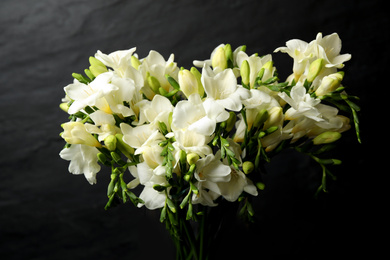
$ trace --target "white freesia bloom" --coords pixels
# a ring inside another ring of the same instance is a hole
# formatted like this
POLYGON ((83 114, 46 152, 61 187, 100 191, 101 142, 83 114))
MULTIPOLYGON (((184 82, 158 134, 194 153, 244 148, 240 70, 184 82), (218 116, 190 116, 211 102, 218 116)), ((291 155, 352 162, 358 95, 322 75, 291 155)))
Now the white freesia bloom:
POLYGON ((131 127, 131 126, 125 123, 121 123, 120 126, 121 130, 123 134, 123 141, 133 148, 139 148, 156 132, 158 132, 158 130, 152 127, 148 124, 143 125, 135 127, 131 127))
POLYGON ((85 123, 85 127, 86 129, 89 133, 98 134, 98 139, 99 141, 103 141, 104 139, 110 135, 114 135, 118 133, 121 133, 121 130, 116 126, 115 125, 115 120, 113 115, 112 114, 108 114, 103 111, 99 110, 97 110, 89 115, 92 120, 93 120, 94 124, 85 123))
POLYGON ((208 189, 218 194, 222 194, 221 193, 220 189, 217 183, 224 182, 229 182, 231 178, 231 168, 220 161, 220 159, 212 154, 210 154, 196 162, 196 168, 194 176, 200 183, 201 187, 208 189))
POLYGON ((69 98, 73 100, 73 102, 69 108, 68 113, 73 114, 83 109, 87 106, 96 106, 100 109, 105 111, 111 114, 111 110, 108 104, 104 97, 113 91, 117 90, 118 87, 110 83, 114 72, 107 72, 99 75, 89 84, 83 84, 75 80, 74 83, 67 86, 64 89, 69 98))
POLYGON ((294 59, 293 67, 293 71, 296 76, 297 80, 304 72, 306 68, 308 60, 313 57, 313 55, 307 52, 308 43, 304 41, 296 39, 294 39, 286 42, 286 47, 281 47, 277 48, 274 52, 278 52, 280 51, 287 54, 294 59))
POLYGON ((116 71, 121 77, 124 77, 128 70, 132 70, 131 61, 131 57, 135 51, 136 49, 135 47, 128 50, 120 50, 113 52, 109 54, 108 55, 103 53, 102 53, 99 49, 95 55, 95 57, 108 67, 110 67, 116 71))
POLYGON ((318 99, 312 98, 306 91, 305 87, 299 84, 298 84, 292 88, 290 94, 290 98, 285 92, 279 93, 279 96, 288 103, 291 107, 286 111, 285 116, 285 120, 293 120, 300 117, 304 116, 317 121, 321 121, 322 119, 320 113, 316 107, 321 101, 318 99))
POLYGON ((212 137, 205 136, 197 133, 195 131, 185 130, 177 130, 179 131, 174 131, 174 136, 176 140, 173 144, 174 147, 178 150, 184 150, 187 154, 191 153, 195 153, 202 157, 212 153, 212 151, 211 147, 207 145, 212 139, 212 137))
POLYGON ((330 68, 334 67, 339 69, 344 67, 343 63, 351 59, 351 54, 344 54, 340 55, 342 43, 337 33, 335 33, 322 37, 322 33, 318 33, 315 40, 310 43, 308 47, 307 53, 309 53, 317 58, 321 58, 325 60, 325 67, 330 68))
POLYGON ((173 111, 172 118, 172 130, 188 129, 202 135, 210 136, 214 133, 217 123, 227 120, 229 118, 229 114, 223 107, 219 106, 214 102, 207 98, 203 103, 200 98, 199 94, 196 93, 189 96, 187 100, 180 101, 175 107, 173 111))
MULTIPOLYGON (((140 184, 144 185, 144 188, 139 197, 141 199, 144 201, 144 204, 138 204, 138 207, 142 207, 144 205, 151 210, 161 208, 165 205, 166 196, 165 192, 156 191, 153 187, 156 184, 164 186, 168 185, 167 181, 164 174, 165 172, 165 167, 161 166, 157 167, 157 170, 152 168, 145 162, 144 162, 137 165, 136 172, 132 175, 137 175, 139 179, 140 184)), ((133 171, 135 170, 133 167, 133 171)))
POLYGON ((223 108, 228 109, 234 111, 240 111, 242 107, 242 100, 249 98, 250 95, 249 90, 237 85, 237 81, 235 75, 231 69, 227 69, 219 73, 215 74, 210 67, 203 67, 201 80, 208 98, 214 101, 223 108))
POLYGON ((141 60, 142 64, 139 66, 139 70, 142 74, 145 80, 147 73, 156 78, 160 84, 162 88, 169 92, 173 89, 173 88, 165 77, 166 73, 178 81, 178 75, 179 69, 174 61, 174 54, 171 54, 166 62, 164 58, 161 54, 157 52, 152 50, 150 51, 148 56, 141 60))
POLYGON ((169 127, 169 115, 173 110, 174 108, 171 103, 169 99, 163 96, 159 95, 155 95, 152 100, 153 101, 148 101, 141 103, 143 104, 139 104, 141 111, 140 120, 141 122, 141 116, 145 121, 149 123, 153 126, 157 128, 158 128, 158 122, 162 122, 166 124, 167 127, 169 127))
POLYGON ((101 167, 98 163, 97 154, 100 152, 97 148, 85 145, 79 144, 73 144, 68 148, 64 148, 59 154, 62 159, 70 161, 69 168, 68 167, 69 172, 77 175, 82 173, 91 185, 96 183, 96 174, 100 171, 101 167))
POLYGON ((218 182, 217 185, 219 189, 220 194, 227 200, 231 202, 235 202, 242 193, 244 191, 254 196, 258 195, 257 189, 256 187, 251 180, 247 178, 245 174, 241 171, 237 171, 234 167, 230 167, 231 169, 230 176, 230 180, 227 182, 218 182))
POLYGON ((62 125, 64 131, 61 136, 67 143, 72 144, 82 144, 95 147, 101 147, 101 146, 100 142, 87 131, 86 127, 83 123, 79 122, 68 122, 63 124, 62 125))

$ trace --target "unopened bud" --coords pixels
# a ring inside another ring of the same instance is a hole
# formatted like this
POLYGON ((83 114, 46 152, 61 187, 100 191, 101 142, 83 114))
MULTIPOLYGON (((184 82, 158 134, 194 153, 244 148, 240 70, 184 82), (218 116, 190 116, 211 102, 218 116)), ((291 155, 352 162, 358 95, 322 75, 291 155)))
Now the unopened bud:
POLYGON ((116 147, 117 145, 117 147, 126 157, 131 158, 131 155, 134 154, 134 148, 133 148, 127 144, 123 141, 123 135, 121 134, 116 134, 115 136, 117 139, 116 147))
POLYGON ((204 89, 201 81, 201 76, 202 76, 200 72, 194 67, 191 67, 190 71, 195 77, 197 81, 198 85, 198 92, 201 97, 203 97, 204 93, 204 89))
POLYGON ((191 94, 198 93, 198 82, 195 76, 188 70, 184 69, 179 72, 178 80, 179 80, 180 89, 188 99, 191 94))
POLYGON ((194 165, 199 159, 199 155, 195 153, 189 153, 187 156, 187 161, 189 165, 194 165))
POLYGON ((186 161, 187 155, 185 151, 184 150, 180 150, 179 155, 179 157, 180 163, 184 164, 186 161))
POLYGON ((233 54, 232 49, 230 44, 226 44, 224 48, 226 60, 229 61, 229 59, 232 63, 233 61, 233 54))
POLYGON ((247 60, 244 60, 241 65, 240 71, 242 80, 242 83, 247 86, 249 85, 250 79, 250 68, 249 64, 247 60))
POLYGON ((224 48, 223 47, 219 47, 214 54, 212 58, 212 66, 214 69, 218 67, 223 70, 227 68, 227 61, 224 48))
POLYGON ((108 71, 106 66, 99 60, 94 57, 91 56, 89 59, 89 61, 91 65, 89 68, 90 72, 96 77, 101 74, 108 71))
POLYGON ((319 74, 324 67, 325 66, 324 61, 324 59, 320 58, 311 63, 309 67, 309 71, 307 77, 307 81, 310 83, 314 81, 314 80, 319 74))
POLYGON ((255 127, 259 127, 264 124, 264 123, 268 118, 268 111, 265 109, 264 109, 260 111, 257 115, 253 123, 254 128, 255 127))
POLYGON ((226 124, 226 128, 225 128, 227 132, 230 132, 233 128, 235 125, 237 116, 236 116, 235 112, 231 111, 229 113, 229 117, 226 122, 227 122, 226 124))
POLYGON ((331 143, 337 141, 340 137, 341 139, 341 135, 339 132, 335 132, 330 131, 322 133, 313 139, 313 144, 317 145, 331 143))
POLYGON ((251 173, 254 169, 254 164, 250 161, 245 161, 243 164, 243 171, 246 175, 247 174, 251 173))
POLYGON ((320 85, 316 91, 315 93, 317 96, 321 96, 326 95, 326 94, 335 90, 339 87, 344 76, 344 72, 341 71, 333 74, 331 74, 323 78, 320 85))
POLYGON ((141 64, 141 63, 137 57, 133 56, 131 56, 131 64, 134 68, 138 70, 138 69, 141 64))
POLYGON ((256 185, 259 190, 264 190, 265 186, 266 185, 262 182, 257 182, 256 185))
POLYGON ((159 81, 158 80, 158 79, 153 76, 150 76, 150 73, 147 77, 147 82, 151 89, 157 94, 159 93, 159 90, 161 86, 159 81))
POLYGON ((66 103, 62 103, 58 106, 65 112, 68 112, 69 108, 68 104, 66 103))
POLYGON ((114 135, 110 135, 104 139, 104 143, 108 150, 113 151, 116 149, 117 139, 114 135))

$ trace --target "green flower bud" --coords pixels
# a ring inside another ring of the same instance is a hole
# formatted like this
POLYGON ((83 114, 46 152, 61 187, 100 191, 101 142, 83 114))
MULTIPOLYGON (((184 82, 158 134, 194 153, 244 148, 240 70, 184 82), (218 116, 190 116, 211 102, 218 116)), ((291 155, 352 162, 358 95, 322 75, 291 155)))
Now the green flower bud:
POLYGON ((96 77, 101 74, 108 71, 106 66, 99 60, 94 57, 91 57, 90 56, 89 61, 91 65, 89 68, 90 72, 92 73, 94 77, 96 77))
POLYGON ((107 157, 102 153, 98 153, 97 156, 98 160, 100 163, 105 164, 107 160, 107 157))
POLYGON ((179 155, 179 157, 180 163, 184 164, 186 161, 187 155, 185 151, 184 150, 180 150, 179 155))
POLYGON ((269 115, 268 116, 268 111, 265 109, 264 109, 260 111, 257 115, 253 123, 254 128, 255 127, 259 127, 263 125, 266 120, 267 120, 269 115))
POLYGON ((196 163, 199 159, 199 155, 195 153, 189 153, 187 156, 187 161, 189 165, 192 165, 196 163))
POLYGON ((58 106, 65 112, 69 112, 68 111, 69 108, 68 103, 62 103, 58 106))
POLYGON ((233 52, 230 44, 226 44, 224 48, 225 54, 225 55, 227 62, 230 62, 230 65, 233 65, 233 52))
POLYGON ((231 111, 229 113, 229 117, 226 122, 227 122, 226 127, 226 131, 230 132, 233 128, 235 125, 237 116, 236 116, 235 112, 231 111))
POLYGON ((147 82, 151 89, 157 94, 159 94, 159 90, 161 86, 161 85, 157 78, 154 77, 149 75, 147 75, 147 82))
POLYGON ((121 134, 116 134, 115 136, 117 140, 116 146, 126 157, 130 159, 132 158, 132 154, 134 154, 134 148, 133 148, 127 144, 123 141, 123 135, 121 134))
POLYGON ((214 68, 218 67, 223 70, 227 68, 227 61, 224 48, 222 47, 221 47, 217 49, 212 58, 212 67, 214 68))
POLYGON ((195 77, 197 81, 198 85, 198 92, 201 97, 203 97, 204 93, 204 89, 201 81, 201 76, 202 76, 200 72, 194 67, 191 67, 190 71, 195 77))
POLYGON ((313 139, 313 144, 318 145, 322 144, 326 144, 334 142, 341 138, 341 134, 339 132, 335 132, 330 131, 322 133, 313 139))
POLYGON ((259 190, 264 190, 265 188, 265 184, 261 182, 257 182, 256 185, 259 190))
POLYGON ((250 80, 250 68, 249 64, 247 60, 244 60, 241 65, 240 72, 242 80, 242 82, 245 86, 249 86, 250 80))
POLYGON ((243 167, 243 171, 246 175, 247 174, 251 173, 254 169, 254 164, 250 161, 245 161, 243 164, 242 169, 243 167))
POLYGON ((131 56, 131 64, 134 68, 138 70, 138 69, 141 64, 141 63, 137 57, 133 56, 131 56))
POLYGON ((117 139, 114 135, 110 135, 104 139, 104 143, 108 150, 113 151, 116 149, 117 139))
POLYGON ((324 59, 320 58, 311 63, 309 67, 309 71, 307 77, 307 81, 310 83, 314 81, 314 80, 319 74, 324 67, 325 66, 324 59))

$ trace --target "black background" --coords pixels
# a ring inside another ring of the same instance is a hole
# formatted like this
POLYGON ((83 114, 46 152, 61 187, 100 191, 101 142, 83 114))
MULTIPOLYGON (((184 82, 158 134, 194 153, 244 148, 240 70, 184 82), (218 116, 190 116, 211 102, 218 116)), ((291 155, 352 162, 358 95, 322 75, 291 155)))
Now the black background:
MULTIPOLYGON (((232 220, 224 226, 222 239, 217 248, 221 259, 235 259, 238 254, 244 259, 287 259, 294 256, 304 259, 348 259, 366 255, 372 257, 384 247, 376 238, 380 238, 385 225, 377 225, 382 214, 376 208, 385 208, 388 203, 377 206, 381 198, 373 190, 380 190, 381 176, 387 172, 379 167, 377 154, 379 145, 385 145, 385 112, 380 106, 385 103, 388 92, 389 22, 384 1, 200 1, 136 1, 104 0, 86 1, 64 0, 1 0, 0 5, 0 253, 0 259, 174 259, 174 248, 164 226, 158 222, 158 212, 135 208, 130 204, 104 211, 109 174, 106 170, 98 174, 98 183, 92 186, 81 176, 74 176, 67 171, 68 163, 57 156, 65 143, 59 136, 60 124, 67 121, 67 115, 57 108, 64 94, 63 87, 72 82, 71 72, 83 72, 88 65, 88 57, 100 50, 106 53, 135 46, 140 57, 145 57, 151 49, 158 51, 167 59, 170 53, 174 53, 179 66, 190 67, 194 59, 205 60, 219 43, 229 43, 234 47, 246 44, 248 53, 267 54, 294 38, 310 41, 321 31, 324 36, 337 31, 343 42, 342 53, 352 53, 352 59, 346 63, 344 83, 351 94, 360 96, 363 145, 358 145, 352 130, 345 134, 340 147, 332 154, 343 161, 343 165, 333 170, 339 179, 329 185, 329 193, 314 200, 313 195, 320 182, 320 169, 307 158, 288 151, 277 157, 268 168, 270 172, 266 177, 266 190, 260 193, 255 203, 257 223, 248 227, 232 220)), ((292 61, 286 54, 276 53, 273 58, 282 80, 291 73, 292 61)))

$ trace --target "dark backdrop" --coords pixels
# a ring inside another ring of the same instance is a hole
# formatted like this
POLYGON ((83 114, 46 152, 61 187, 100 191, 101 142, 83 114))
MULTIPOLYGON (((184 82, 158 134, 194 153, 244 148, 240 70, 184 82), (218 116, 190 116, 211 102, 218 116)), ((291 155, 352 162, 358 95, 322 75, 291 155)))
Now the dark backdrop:
MULTIPOLYGON (((90 186, 83 176, 74 176, 67 171, 68 163, 57 156, 65 143, 59 136, 60 124, 67 121, 67 116, 57 107, 64 95, 63 88, 72 81, 71 72, 83 72, 88 65, 88 57, 100 50, 106 53, 136 46, 138 54, 143 58, 152 48, 167 57, 173 52, 179 65, 189 68, 194 59, 205 60, 216 45, 229 42, 233 47, 243 44, 248 45, 248 53, 269 54, 293 37, 311 42, 319 31, 326 35, 337 31, 343 41, 342 53, 352 53, 352 60, 346 63, 344 83, 352 94, 360 96, 363 145, 358 145, 352 131, 344 135, 343 145, 333 154, 345 163, 335 170, 338 180, 330 184, 329 193, 314 200, 313 194, 320 181, 320 169, 307 158, 288 152, 276 158, 266 179, 267 189, 258 196, 255 205, 257 223, 249 226, 233 221, 227 223, 222 232, 223 236, 219 247, 221 259, 233 259, 237 251, 245 258, 251 255, 255 259, 285 259, 295 256, 305 259, 349 259, 366 253, 371 255, 377 253, 382 246, 369 231, 381 231, 383 227, 374 228, 380 217, 373 202, 380 201, 371 190, 378 189, 381 181, 378 159, 372 160, 367 157, 377 152, 374 143, 381 143, 385 135, 380 104, 386 102, 387 89, 382 97, 374 96, 387 86, 389 30, 384 1, 267 1, 134 1, 106 0, 87 1, 65 0, 1 0, 0 5, 0 83, 0 259, 174 259, 174 249, 164 227, 158 221, 158 211, 139 210, 129 204, 105 212, 106 192, 109 176, 107 171, 99 172, 97 185, 90 186)), ((273 57, 282 79, 291 73, 292 61, 286 54, 277 53, 273 57)))

